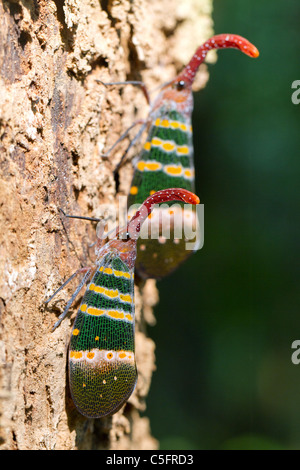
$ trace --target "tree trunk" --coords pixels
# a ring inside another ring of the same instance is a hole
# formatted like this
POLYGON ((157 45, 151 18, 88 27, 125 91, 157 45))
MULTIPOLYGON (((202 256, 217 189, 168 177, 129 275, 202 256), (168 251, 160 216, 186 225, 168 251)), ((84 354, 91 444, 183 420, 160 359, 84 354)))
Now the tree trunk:
MULTIPOLYGON (((135 392, 124 407, 110 418, 89 420, 78 414, 71 399, 66 376, 67 347, 78 301, 74 303, 69 315, 55 331, 50 330, 76 287, 76 281, 70 283, 47 308, 43 302, 78 268, 91 264, 93 249, 89 247, 95 239, 95 228, 93 223, 61 217, 58 207, 70 214, 98 217, 105 208, 113 223, 113 210, 118 202, 118 196, 127 194, 132 174, 132 166, 129 159, 121 169, 118 187, 112 173, 128 143, 125 139, 107 159, 102 155, 136 118, 146 116, 147 105, 141 91, 133 86, 107 88, 97 81, 143 80, 151 89, 172 78, 189 59, 197 46, 211 35, 211 0, 64 0, 0 0, 0 118, 1 140, 0 232, 1 246, 0 267, 2 275, 0 298, 1 325, 0 336, 0 443, 2 449, 156 449, 159 443, 152 437, 148 418, 139 416, 146 407, 145 403, 155 365, 154 343, 146 334, 146 324, 154 321, 152 309, 159 299, 155 281, 140 282, 136 287, 136 353, 139 378, 135 392)), ((207 75, 203 66, 199 84, 204 84, 207 75)))

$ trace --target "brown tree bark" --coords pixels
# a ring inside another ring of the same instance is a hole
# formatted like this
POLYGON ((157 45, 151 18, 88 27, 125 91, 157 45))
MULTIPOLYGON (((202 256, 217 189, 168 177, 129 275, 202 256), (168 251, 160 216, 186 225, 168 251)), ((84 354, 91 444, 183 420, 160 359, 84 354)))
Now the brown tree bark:
MULTIPOLYGON (((95 239, 94 224, 61 217, 58 208, 64 209, 67 213, 97 217, 103 208, 117 205, 117 194, 127 195, 132 174, 130 159, 121 169, 118 193, 112 172, 128 143, 124 141, 108 159, 101 156, 136 118, 146 116, 147 106, 140 90, 130 86, 107 89, 96 81, 144 80, 150 89, 170 79, 190 58, 196 47, 212 33, 211 0, 50 0, 0 0, 0 159, 1 167, 0 204, 1 275, 0 298, 1 325, 0 336, 0 444, 2 449, 155 449, 159 444, 151 434, 149 420, 139 415, 146 407, 146 399, 155 365, 154 343, 146 334, 146 324, 154 321, 152 308, 159 299, 155 281, 149 280, 136 286, 136 352, 139 378, 136 390, 126 405, 114 417, 98 420, 87 420, 77 412, 70 397, 66 375, 66 357, 71 325, 79 305, 76 301, 67 319, 52 333, 51 328, 74 290, 76 282, 67 286, 46 309, 44 302, 77 268, 90 264, 93 253, 89 246, 95 239)), ((207 77, 203 66, 199 84, 203 85, 207 77)))

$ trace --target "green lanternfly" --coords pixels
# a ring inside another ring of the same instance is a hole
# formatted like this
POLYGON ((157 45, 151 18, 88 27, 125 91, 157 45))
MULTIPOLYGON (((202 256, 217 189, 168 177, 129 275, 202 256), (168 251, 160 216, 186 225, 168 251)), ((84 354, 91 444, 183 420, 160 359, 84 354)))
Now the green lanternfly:
POLYGON ((181 188, 174 188, 159 191, 148 197, 132 217, 125 228, 118 231, 115 237, 104 244, 102 237, 98 237, 96 245, 96 252, 97 260, 94 266, 81 269, 74 274, 48 299, 47 304, 77 273, 86 273, 63 312, 54 326, 54 330, 65 317, 71 304, 86 282, 90 279, 75 320, 69 346, 69 379, 71 394, 75 404, 80 413, 89 418, 99 418, 113 414, 127 401, 134 389, 137 379, 137 372, 135 360, 134 331, 134 271, 136 256, 136 245, 140 234, 141 226, 151 213, 155 204, 174 200, 193 205, 199 203, 199 198, 191 192, 181 188))
MULTIPOLYGON (((192 85, 198 69, 203 62, 208 52, 213 49, 235 48, 254 58, 258 57, 259 53, 255 46, 241 36, 229 34, 221 34, 211 38, 198 48, 189 63, 176 78, 162 87, 158 96, 150 107, 150 111, 146 120, 136 122, 143 125, 134 141, 141 135, 143 131, 147 129, 147 137, 141 152, 135 160, 135 169, 128 199, 128 207, 137 204, 141 204, 144 199, 158 190, 177 186, 194 192, 194 171, 191 117, 193 106, 192 85)), ((162 278, 174 270, 194 251, 198 249, 199 235, 195 236, 194 246, 193 250, 186 250, 184 238, 178 239, 174 234, 178 225, 182 225, 183 217, 181 207, 177 204, 176 210, 165 205, 153 212, 151 226, 149 221, 145 224, 137 246, 136 272, 143 278, 162 278), (167 238, 161 234, 161 223, 171 225, 171 237, 167 238), (151 230, 151 235, 148 239, 143 236, 151 230)), ((198 225, 195 212, 191 211, 190 222, 193 226, 198 225)), ((149 94, 142 83, 142 88, 149 102, 149 94)))

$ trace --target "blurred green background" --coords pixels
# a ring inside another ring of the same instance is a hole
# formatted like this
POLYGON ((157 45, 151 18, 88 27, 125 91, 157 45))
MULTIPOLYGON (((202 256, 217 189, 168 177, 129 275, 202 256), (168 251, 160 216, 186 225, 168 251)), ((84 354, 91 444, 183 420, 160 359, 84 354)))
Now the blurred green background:
POLYGON ((168 278, 159 282, 160 302, 155 311, 157 326, 149 328, 149 334, 155 341, 157 370, 154 374, 145 414, 150 417, 152 433, 160 442, 160 449, 300 449, 300 367, 291 362, 292 342, 300 338, 298 245, 299 241, 299 181, 300 159, 299 105, 291 104, 292 82, 300 79, 300 4, 298 0, 283 2, 279 0, 214 0, 214 33, 235 33, 245 36, 261 50, 259 59, 251 59, 234 50, 220 51, 216 65, 209 65, 210 79, 206 88, 195 95, 195 108, 193 116, 197 192, 205 208, 205 246, 168 278))

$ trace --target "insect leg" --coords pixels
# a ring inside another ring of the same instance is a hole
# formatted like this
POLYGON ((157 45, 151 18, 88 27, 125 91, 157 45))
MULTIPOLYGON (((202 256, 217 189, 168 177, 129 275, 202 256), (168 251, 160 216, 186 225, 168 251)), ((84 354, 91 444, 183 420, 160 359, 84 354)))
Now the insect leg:
POLYGON ((59 325, 66 316, 70 307, 80 291, 86 282, 90 277, 93 268, 89 267, 87 267, 79 270, 74 273, 46 302, 46 303, 50 302, 50 301, 65 285, 69 283, 69 281, 73 279, 76 275, 80 273, 85 272, 85 274, 79 285, 76 289, 71 298, 68 302, 63 312, 59 317, 57 321, 54 325, 52 329, 53 332, 59 325))
POLYGON ((100 222, 103 220, 100 218, 96 218, 83 216, 69 215, 64 212, 60 207, 59 209, 65 217, 69 218, 73 218, 87 220, 95 222, 100 222))
MULTIPOLYGON (((111 152, 121 141, 125 139, 131 130, 137 125, 142 125, 142 127, 143 131, 145 127, 148 122, 148 120, 144 119, 139 119, 132 124, 117 140, 110 148, 110 149, 101 156, 107 158, 111 152)), ((125 154, 125 155, 128 153, 129 149, 132 145, 132 140, 128 147, 125 154)), ((139 135, 142 133, 141 130, 140 130, 138 134, 139 135)), ((135 138, 133 140, 136 140, 136 136, 135 138)))
POLYGON ((90 245, 89 244, 89 248, 90 248, 97 244, 99 250, 104 244, 107 237, 108 236, 104 236, 105 227, 106 223, 105 219, 103 217, 99 218, 88 217, 84 216, 69 215, 64 212, 60 207, 59 209, 65 217, 69 218, 80 219, 86 220, 94 222, 98 222, 96 229, 97 240, 90 245))
MULTIPOLYGON (((107 157, 114 148, 128 135, 132 128, 138 125, 142 125, 141 129, 129 144, 127 148, 120 161, 114 170, 114 174, 116 174, 124 160, 130 149, 134 144, 141 136, 150 121, 148 117, 147 119, 141 119, 134 122, 117 140, 109 150, 102 155, 102 157, 107 157)), ((103 84, 104 86, 121 85, 125 85, 129 84, 139 86, 143 92, 149 106, 151 106, 150 95, 146 86, 143 82, 139 81, 110 82, 108 83, 103 82, 100 80, 95 80, 99 83, 103 84)))
POLYGON ((121 159, 115 168, 113 172, 115 175, 124 161, 124 160, 128 153, 130 149, 141 136, 150 121, 148 119, 146 120, 140 120, 144 122, 139 122, 143 125, 142 126, 139 131, 136 135, 130 142, 127 148, 121 158, 121 159))

